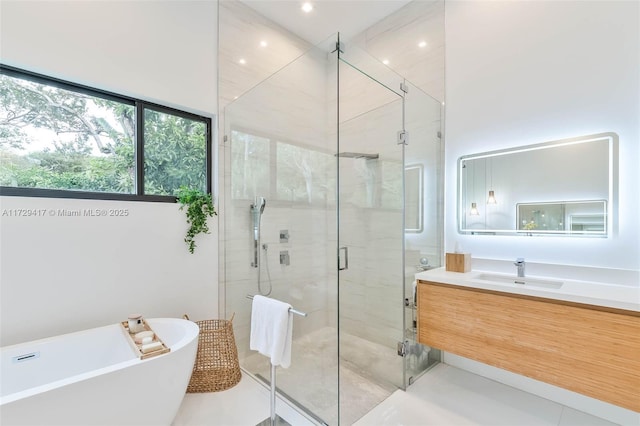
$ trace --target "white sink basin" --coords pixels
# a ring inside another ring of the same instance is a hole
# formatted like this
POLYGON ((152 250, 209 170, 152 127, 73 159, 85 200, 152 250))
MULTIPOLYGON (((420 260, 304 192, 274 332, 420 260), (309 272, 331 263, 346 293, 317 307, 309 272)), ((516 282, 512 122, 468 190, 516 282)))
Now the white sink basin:
POLYGON ((500 284, 511 284, 535 287, 553 288, 558 289, 562 287, 563 283, 562 281, 558 281, 540 278, 526 277, 518 277, 510 275, 506 275, 487 273, 481 273, 474 279, 486 282, 490 282, 500 284))

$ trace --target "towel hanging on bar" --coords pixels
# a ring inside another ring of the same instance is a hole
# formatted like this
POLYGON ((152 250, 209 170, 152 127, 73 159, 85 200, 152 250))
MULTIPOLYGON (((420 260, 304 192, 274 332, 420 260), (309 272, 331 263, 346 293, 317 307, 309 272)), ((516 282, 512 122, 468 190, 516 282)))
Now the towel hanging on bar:
POLYGON ((287 303, 259 295, 253 297, 251 320, 250 349, 255 350, 270 358, 272 366, 290 367, 291 357, 292 329, 293 325, 292 312, 290 312, 291 306, 287 303))

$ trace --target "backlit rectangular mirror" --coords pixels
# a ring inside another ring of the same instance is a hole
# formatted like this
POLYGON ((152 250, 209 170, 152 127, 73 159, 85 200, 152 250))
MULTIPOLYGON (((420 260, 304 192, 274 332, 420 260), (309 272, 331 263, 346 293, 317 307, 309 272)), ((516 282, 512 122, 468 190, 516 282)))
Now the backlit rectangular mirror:
POLYGON ((598 134, 464 156, 458 159, 458 228, 460 233, 494 235, 510 235, 589 236, 606 237, 610 232, 617 173, 617 135, 613 133, 598 134))

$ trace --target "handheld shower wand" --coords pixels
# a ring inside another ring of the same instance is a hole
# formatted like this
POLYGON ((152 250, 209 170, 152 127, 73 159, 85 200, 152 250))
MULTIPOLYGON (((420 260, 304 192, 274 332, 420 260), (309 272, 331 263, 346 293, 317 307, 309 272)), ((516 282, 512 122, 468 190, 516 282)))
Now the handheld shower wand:
POLYGON ((254 202, 250 207, 251 218, 253 227, 252 231, 254 243, 254 253, 253 260, 251 264, 252 267, 257 268, 257 277, 258 291, 261 295, 266 296, 270 294, 272 289, 268 266, 268 262, 266 256, 267 244, 262 245, 262 248, 265 252, 265 261, 266 269, 269 280, 269 288, 267 292, 263 292, 261 280, 260 249, 261 217, 264 211, 266 205, 266 201, 264 197, 255 197, 254 202))
POLYGON ((254 202, 250 208, 252 220, 253 228, 254 250, 254 260, 251 265, 252 267, 257 268, 259 267, 259 255, 260 233, 260 220, 266 205, 266 199, 263 197, 255 197, 254 202))

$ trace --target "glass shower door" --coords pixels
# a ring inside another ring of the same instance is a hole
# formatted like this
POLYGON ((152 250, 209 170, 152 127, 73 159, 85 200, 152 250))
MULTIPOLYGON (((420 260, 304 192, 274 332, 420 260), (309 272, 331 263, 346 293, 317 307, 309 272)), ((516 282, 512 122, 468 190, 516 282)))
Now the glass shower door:
POLYGON ((443 197, 442 168, 441 103, 410 82, 405 81, 405 127, 410 135, 409 141, 405 148, 405 243, 404 247, 405 259, 405 338, 404 342, 405 380, 405 387, 409 386, 428 369, 439 362, 441 357, 440 351, 434 348, 430 348, 417 342, 417 312, 414 282, 416 273, 442 266, 442 243, 443 213, 441 201, 443 197))
MULTIPOLYGON (((404 388, 403 359, 398 353, 397 344, 403 340, 404 254, 404 167, 403 162, 404 146, 398 143, 398 132, 403 129, 403 98, 393 90, 370 77, 372 69, 367 66, 367 75, 341 58, 338 62, 338 236, 339 268, 338 281, 340 384, 340 424, 352 424, 359 418, 398 388, 404 388)), ((372 62, 372 66, 384 66, 372 62)))
POLYGON ((338 376, 337 289, 335 252, 336 240, 336 179, 335 134, 329 136, 326 92, 327 47, 320 44, 275 73, 228 105, 223 111, 225 136, 220 151, 224 159, 224 254, 224 287, 227 319, 235 312, 234 329, 240 362, 244 372, 265 383, 270 383, 270 360, 250 347, 251 301, 246 296, 259 294, 290 303, 295 309, 308 313, 307 317, 294 316, 291 364, 289 368, 277 368, 277 393, 318 423, 338 424, 338 376), (265 206, 258 215, 251 206, 256 204, 256 198, 265 198, 265 206))

